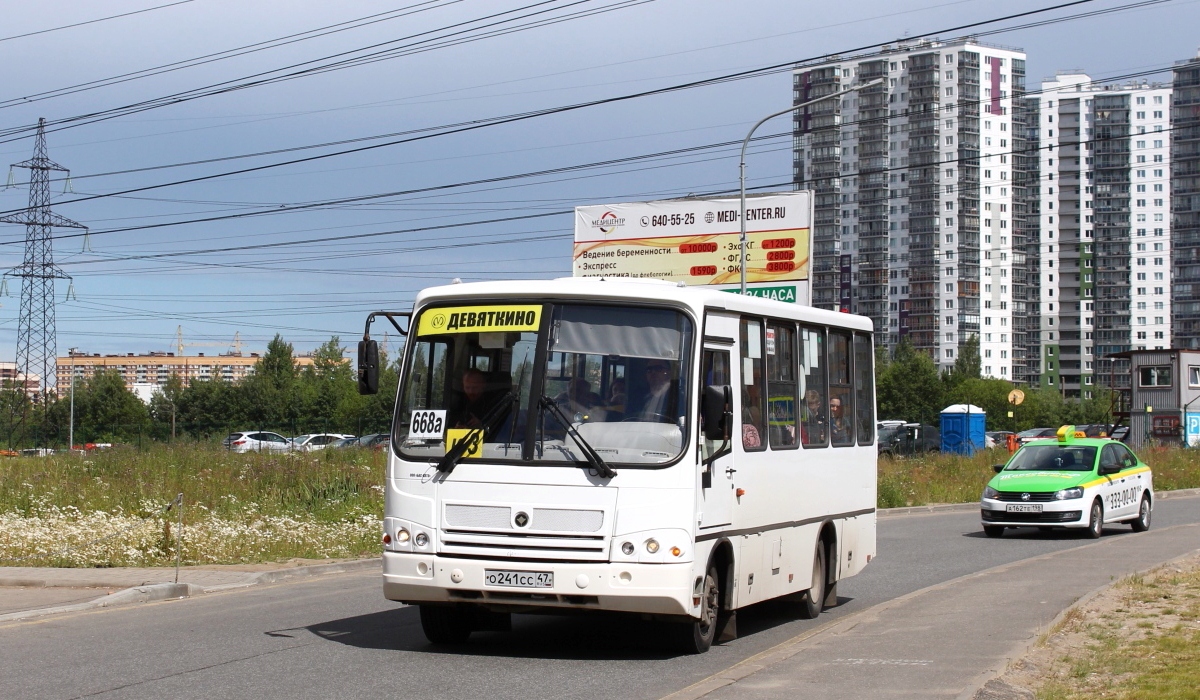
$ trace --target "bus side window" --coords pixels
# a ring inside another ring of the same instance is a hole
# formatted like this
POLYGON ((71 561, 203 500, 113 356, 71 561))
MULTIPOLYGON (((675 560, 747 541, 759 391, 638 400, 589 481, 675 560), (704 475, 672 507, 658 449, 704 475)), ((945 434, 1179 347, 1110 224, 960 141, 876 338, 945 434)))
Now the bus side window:
POLYGON ((858 332, 854 337, 854 359, 856 416, 859 445, 871 445, 875 439, 874 400, 874 385, 873 356, 870 336, 858 332))
POLYGON ((829 429, 832 445, 837 446, 845 446, 854 444, 854 418, 853 397, 851 389, 851 336, 847 333, 831 332, 829 336, 829 378, 830 408, 829 429))
POLYGON ((766 351, 768 382, 768 426, 769 442, 772 448, 798 448, 796 412, 797 396, 795 338, 794 326, 777 323, 769 323, 766 333, 766 351))
POLYGON ((803 445, 808 448, 823 447, 828 444, 828 403, 826 389, 826 379, 825 336, 823 328, 805 326, 800 329, 799 359, 802 383, 801 388, 804 400, 801 410, 801 435, 803 445))
POLYGON ((765 450, 766 421, 764 411, 765 394, 763 390, 763 325, 761 320, 743 318, 740 323, 741 329, 740 335, 742 364, 741 411, 741 433, 743 448, 748 451, 765 450))

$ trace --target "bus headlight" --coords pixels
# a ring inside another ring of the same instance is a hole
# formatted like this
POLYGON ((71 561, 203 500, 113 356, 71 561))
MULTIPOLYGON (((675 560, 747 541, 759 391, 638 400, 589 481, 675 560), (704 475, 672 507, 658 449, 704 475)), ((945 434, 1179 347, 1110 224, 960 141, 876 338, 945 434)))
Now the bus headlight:
POLYGON ((624 542, 621 547, 621 552, 627 556, 632 556, 635 551, 635 546, 630 542, 624 542))
POLYGON ((399 544, 405 544, 409 542, 411 536, 409 532, 405 528, 400 528, 396 534, 396 542, 399 544))
POLYGON ((652 539, 647 540, 645 546, 648 553, 653 554, 657 553, 660 547, 659 543, 656 539, 650 538, 652 539))
POLYGON ((421 532, 417 533, 413 540, 415 545, 422 548, 428 544, 428 537, 425 533, 421 532))
POLYGON ((1054 495, 1055 500, 1063 500, 1078 499, 1083 497, 1083 488, 1079 487, 1071 487, 1073 488, 1064 489, 1057 491, 1054 495))

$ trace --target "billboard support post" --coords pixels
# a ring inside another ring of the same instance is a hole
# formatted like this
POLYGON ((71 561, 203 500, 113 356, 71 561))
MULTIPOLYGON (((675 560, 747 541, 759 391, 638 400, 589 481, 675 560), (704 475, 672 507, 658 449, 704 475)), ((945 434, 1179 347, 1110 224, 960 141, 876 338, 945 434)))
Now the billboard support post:
POLYGON ((750 130, 742 143, 739 167, 740 171, 740 208, 739 212, 740 228, 740 294, 746 296, 747 230, 745 219, 746 211, 746 152, 748 144, 756 130, 765 122, 775 117, 790 113, 818 102, 884 83, 882 78, 869 82, 795 105, 786 109, 768 115, 757 122, 750 130))

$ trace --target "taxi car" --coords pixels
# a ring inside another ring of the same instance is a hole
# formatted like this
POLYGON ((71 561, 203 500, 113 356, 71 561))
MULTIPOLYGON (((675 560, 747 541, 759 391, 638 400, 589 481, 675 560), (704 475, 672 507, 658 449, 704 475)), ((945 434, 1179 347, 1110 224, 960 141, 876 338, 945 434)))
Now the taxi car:
POLYGON ((1124 444, 1107 438, 1088 438, 1071 426, 1062 426, 1054 439, 1035 440, 1024 445, 1004 465, 995 465, 996 474, 984 489, 981 500, 981 521, 987 537, 1001 537, 1006 527, 1073 528, 1085 529, 1090 538, 1100 537, 1106 524, 1127 523, 1138 532, 1149 530, 1154 499, 1151 469, 1124 444))

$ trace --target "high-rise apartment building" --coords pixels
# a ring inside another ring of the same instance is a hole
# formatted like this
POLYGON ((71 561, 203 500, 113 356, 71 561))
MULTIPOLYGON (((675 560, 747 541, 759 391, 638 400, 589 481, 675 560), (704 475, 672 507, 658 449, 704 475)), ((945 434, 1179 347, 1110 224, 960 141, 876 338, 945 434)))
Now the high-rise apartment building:
POLYGON ((1171 110, 1172 119, 1171 186, 1173 243, 1173 275, 1172 282, 1174 333, 1175 347, 1200 350, 1200 53, 1194 58, 1177 63, 1174 69, 1174 98, 1171 110))
POLYGON ((1026 235, 1038 225, 1027 195, 1029 169, 1037 167, 1036 158, 1025 158, 1028 106, 1025 99, 1025 53, 967 39, 952 41, 919 40, 868 55, 830 59, 794 72, 794 105, 881 78, 880 85, 798 110, 794 118, 794 179, 797 187, 815 190, 813 304, 821 308, 846 310, 873 318, 877 344, 890 347, 907 338, 915 347, 929 353, 944 370, 952 366, 962 344, 978 335, 983 375, 1023 382, 1030 380, 1025 353, 1031 341, 1027 329, 1026 235))
POLYGON ((1121 85, 1098 84, 1082 72, 1064 72, 1042 83, 1041 94, 1030 98, 1038 112, 1039 202, 1040 213, 1038 250, 1029 257, 1037 260, 1038 313, 1041 344, 1041 385, 1059 390, 1066 398, 1091 398, 1096 384, 1128 386, 1128 361, 1107 359, 1109 355, 1130 350, 1171 348, 1171 260, 1170 193, 1171 138, 1170 119, 1172 86, 1148 83, 1121 85))

